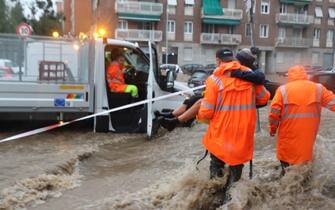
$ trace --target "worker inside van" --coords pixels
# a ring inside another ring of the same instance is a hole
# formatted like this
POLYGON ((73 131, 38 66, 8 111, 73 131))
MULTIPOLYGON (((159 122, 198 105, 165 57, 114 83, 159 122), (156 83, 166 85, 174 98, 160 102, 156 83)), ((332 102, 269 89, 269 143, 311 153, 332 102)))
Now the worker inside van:
POLYGON ((138 96, 138 90, 137 86, 130 84, 125 84, 125 80, 124 77, 123 72, 126 68, 127 64, 126 60, 123 54, 123 51, 119 48, 113 48, 111 52, 111 62, 108 67, 107 72, 106 79, 107 77, 108 86, 111 92, 123 93, 127 93, 131 94, 132 97, 137 98, 138 96))

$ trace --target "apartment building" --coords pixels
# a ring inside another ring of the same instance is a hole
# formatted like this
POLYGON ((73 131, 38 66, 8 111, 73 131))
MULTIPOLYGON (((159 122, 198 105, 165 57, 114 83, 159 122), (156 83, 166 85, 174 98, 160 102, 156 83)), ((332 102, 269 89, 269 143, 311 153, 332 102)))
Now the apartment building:
POLYGON ((63 0, 64 10, 63 10, 65 17, 64 30, 65 34, 77 35, 81 32, 87 33, 87 32, 91 31, 94 24, 93 11, 91 0, 63 0))
MULTIPOLYGON (((93 18, 94 27, 86 27, 92 29, 103 27, 108 30, 108 36, 119 39, 141 43, 149 39, 157 44, 160 55, 161 62, 165 62, 166 52, 168 56, 168 62, 181 64, 193 63, 206 64, 215 63, 215 51, 221 47, 229 48, 235 51, 251 45, 251 31, 253 31, 255 45, 261 49, 260 65, 267 73, 279 71, 284 71, 293 64, 302 64, 328 67, 333 65, 334 55, 333 41, 334 37, 335 0, 255 0, 256 4, 253 9, 255 13, 253 28, 248 22, 248 17, 245 11, 243 0, 143 0, 139 1, 133 0, 91 0, 90 4, 93 18)), ((83 0, 64 0, 72 2, 72 6, 83 0)), ((72 30, 73 33, 78 34, 79 30, 72 30)), ((92 24, 86 21, 81 24, 92 24)), ((78 11, 78 15, 84 12, 78 11)), ((65 12, 67 7, 65 3, 65 12)))

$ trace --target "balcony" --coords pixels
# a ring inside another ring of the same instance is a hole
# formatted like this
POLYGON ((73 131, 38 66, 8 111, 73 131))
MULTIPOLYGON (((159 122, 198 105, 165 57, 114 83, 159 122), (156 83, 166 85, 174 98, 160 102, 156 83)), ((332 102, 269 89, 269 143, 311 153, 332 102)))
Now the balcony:
POLYGON ((311 39, 296 37, 289 38, 285 37, 278 37, 276 40, 276 47, 294 48, 307 48, 311 47, 312 43, 312 39, 311 39))
POLYGON ((203 11, 202 14, 202 22, 208 24, 228 25, 239 25, 241 20, 243 17, 243 10, 237 9, 233 9, 223 8, 223 14, 221 15, 206 15, 203 11))
POLYGON ((242 40, 242 36, 239 34, 227 34, 209 33, 202 33, 200 39, 201 44, 207 44, 226 45, 238 45, 240 44, 242 40))
POLYGON ((131 41, 147 41, 149 40, 154 42, 158 42, 162 41, 162 31, 150 30, 145 30, 127 29, 116 29, 116 39, 131 41))
POLYGON ((276 20, 277 24, 286 25, 293 25, 308 26, 314 23, 314 17, 312 16, 301 14, 288 13, 286 14, 277 14, 276 16, 276 20))
POLYGON ((280 0, 280 3, 288 4, 301 5, 307 5, 311 3, 313 1, 311 0, 280 0))
POLYGON ((115 10, 119 17, 120 18, 131 20, 142 21, 160 21, 160 16, 162 15, 163 11, 163 4, 159 3, 144 2, 134 1, 116 1, 115 4, 115 10))

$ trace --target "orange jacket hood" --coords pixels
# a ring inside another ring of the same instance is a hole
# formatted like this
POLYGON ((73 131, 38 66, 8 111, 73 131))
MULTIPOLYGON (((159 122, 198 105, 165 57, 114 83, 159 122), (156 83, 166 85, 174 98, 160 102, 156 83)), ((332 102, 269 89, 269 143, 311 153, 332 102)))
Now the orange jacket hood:
POLYGON ((290 68, 289 67, 288 74, 288 82, 291 82, 299 80, 306 80, 308 79, 307 74, 303 66, 299 65, 295 65, 297 66, 294 66, 290 68))

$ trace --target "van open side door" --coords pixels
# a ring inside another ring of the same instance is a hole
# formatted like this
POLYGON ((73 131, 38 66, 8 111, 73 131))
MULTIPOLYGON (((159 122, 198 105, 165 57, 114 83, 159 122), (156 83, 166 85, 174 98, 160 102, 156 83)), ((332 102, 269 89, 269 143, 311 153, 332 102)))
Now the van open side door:
MULTIPOLYGON (((152 49, 152 45, 150 41, 148 42, 149 52, 149 56, 150 64, 148 80, 147 85, 147 100, 149 100, 153 98, 153 84, 154 78, 153 65, 157 64, 155 63, 157 62, 153 61, 153 53, 157 53, 152 49)), ((152 102, 148 102, 150 103, 147 103, 147 135, 149 139, 152 137, 153 125, 153 117, 152 102)), ((156 56, 155 56, 156 58, 158 57, 156 56)))

